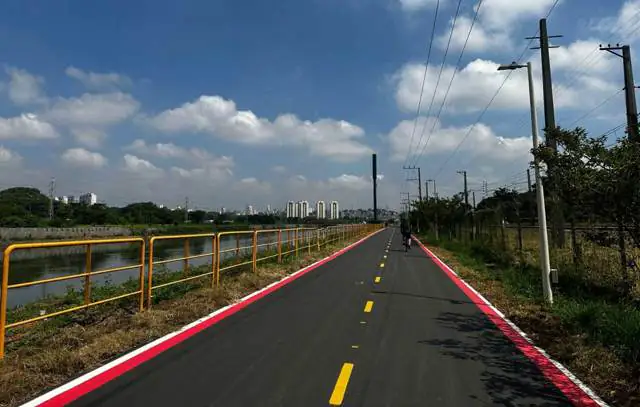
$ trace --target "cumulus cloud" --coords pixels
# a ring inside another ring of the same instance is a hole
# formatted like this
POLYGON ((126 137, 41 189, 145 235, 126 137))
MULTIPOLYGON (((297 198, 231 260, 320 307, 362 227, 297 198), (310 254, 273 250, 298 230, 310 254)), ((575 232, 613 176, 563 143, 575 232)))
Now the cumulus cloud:
POLYGON ((160 175, 164 172, 161 168, 157 167, 149 161, 142 159, 134 155, 126 154, 123 156, 124 162, 124 170, 141 176, 150 175, 156 176, 160 175))
POLYGON ((0 166, 10 166, 19 165, 22 161, 22 157, 17 153, 8 149, 1 145, 0 146, 0 166))
POLYGON ((189 160, 198 162, 221 163, 226 166, 233 166, 233 158, 225 156, 219 157, 214 156, 205 150, 197 148, 186 148, 178 146, 172 143, 163 143, 147 144, 143 139, 137 139, 123 149, 145 155, 149 155, 164 158, 173 158, 189 160))
POLYGON ((177 108, 165 111, 146 120, 150 125, 161 131, 169 133, 187 132, 194 133, 208 133, 215 137, 233 142, 251 145, 288 145, 307 149, 313 155, 326 157, 336 161, 347 162, 357 160, 371 153, 371 149, 362 142, 365 134, 363 129, 346 121, 329 119, 322 119, 315 122, 299 120, 294 114, 282 114, 273 121, 257 117, 252 111, 239 111, 233 101, 226 100, 219 96, 201 96, 197 101, 186 103, 177 108))
POLYGON ((99 148, 105 140, 107 136, 105 132, 99 129, 91 128, 72 128, 71 132, 75 139, 78 143, 91 148, 99 148))
POLYGON ((626 42, 634 42, 640 39, 640 32, 637 25, 637 16, 640 12, 640 0, 628 0, 623 3, 615 16, 610 16, 603 18, 599 18, 593 21, 593 27, 595 30, 605 34, 609 37, 620 39, 624 38, 626 42))
POLYGON ((53 122, 71 126, 82 127, 102 126, 119 123, 127 119, 137 112, 140 106, 139 102, 130 95, 120 92, 114 92, 110 93, 96 94, 85 93, 79 97, 67 98, 57 98, 52 105, 42 116, 53 122))
MULTIPOLYGON (((513 73, 493 102, 492 107, 500 109, 528 109, 529 101, 527 96, 528 82, 526 72, 510 71, 496 71, 500 64, 488 60, 476 59, 464 67, 457 73, 447 97, 446 110, 453 112, 471 112, 483 109, 504 81, 509 72, 513 73)), ((576 107, 587 108, 595 106, 601 99, 603 91, 614 92, 617 86, 607 79, 600 79, 595 76, 598 71, 589 71, 582 76, 586 79, 582 86, 569 88, 560 83, 555 86, 555 104, 557 108, 568 107, 576 107)), ((420 96, 420 89, 424 72, 424 64, 407 64, 396 73, 396 101, 400 109, 407 112, 414 112, 420 96)), ((435 94, 433 114, 437 112, 444 98, 449 83, 455 71, 454 66, 445 66, 440 82, 435 94)), ((430 102, 437 79, 439 66, 429 66, 423 99, 423 106, 430 102)), ((537 95, 541 95, 542 85, 540 72, 535 72, 534 81, 537 95)), ((571 49, 561 55, 559 70, 564 69, 563 56, 576 52, 571 49)), ((603 64, 595 68, 599 69, 607 64, 603 64)))
POLYGON ((107 89, 117 87, 127 86, 132 83, 131 79, 127 76, 111 72, 112 73, 102 73, 86 72, 73 66, 68 66, 65 71, 66 75, 81 82, 85 86, 90 89, 107 89))
MULTIPOLYGON (((518 162, 527 167, 532 146, 532 140, 528 137, 505 138, 496 135, 490 127, 481 123, 472 128, 468 126, 458 127, 453 126, 445 127, 433 118, 420 117, 417 127, 421 128, 426 125, 428 130, 435 128, 424 152, 424 156, 440 155, 445 156, 452 152, 460 145, 459 152, 467 157, 473 157, 480 158, 493 163, 509 161, 518 162), (466 140, 460 144, 464 138, 466 140)), ((395 162, 404 161, 409 152, 412 128, 414 124, 413 120, 406 120, 399 123, 388 135, 388 141, 390 149, 390 159, 395 162)), ((427 140, 426 136, 419 149, 416 145, 418 140, 414 138, 414 144, 410 152, 412 157, 418 156, 427 140)))
POLYGON ((99 153, 95 152, 91 152, 83 148, 71 148, 64 152, 61 157, 65 163, 76 167, 93 168, 103 168, 107 163, 107 159, 99 153))
POLYGON ((10 77, 10 81, 7 88, 9 97, 13 103, 20 106, 25 105, 46 103, 46 98, 43 92, 42 87, 44 83, 44 79, 41 77, 33 75, 25 70, 12 67, 6 67, 5 71, 10 77))
POLYGON ((27 139, 38 140, 53 139, 59 136, 54 127, 49 123, 40 119, 36 114, 23 114, 19 116, 10 118, 0 118, 0 139, 27 139))
POLYGON ((421 10, 436 4, 436 0, 398 0, 403 10, 410 12, 421 10))

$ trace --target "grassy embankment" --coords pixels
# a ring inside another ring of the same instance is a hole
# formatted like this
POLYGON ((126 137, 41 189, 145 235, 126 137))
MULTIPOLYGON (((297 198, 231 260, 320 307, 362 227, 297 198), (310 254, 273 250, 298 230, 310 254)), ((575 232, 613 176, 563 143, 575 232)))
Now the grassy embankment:
MULTIPOLYGON (((0 406, 13 406, 32 398, 47 389, 60 385, 83 372, 93 369, 134 348, 138 347, 235 301, 250 293, 271 283, 342 248, 346 244, 334 243, 322 247, 320 251, 301 250, 297 259, 294 255, 285 256, 282 263, 264 261, 260 262, 256 273, 251 272, 250 265, 232 269, 222 273, 219 287, 211 289, 211 275, 154 291, 153 307, 143 312, 137 312, 137 297, 117 301, 8 331, 6 355, 4 360, 0 361, 0 406)), ((65 296, 54 297, 13 310, 8 313, 9 322, 37 315, 43 310, 50 312, 82 303, 83 297, 82 292, 70 290, 65 296)), ((121 285, 103 285, 92 289, 92 301, 137 290, 137 282, 130 281, 121 285)), ((211 266, 190 268, 186 274, 182 272, 154 272, 154 285, 210 271, 211 266)), ((223 266, 246 261, 245 257, 226 262, 223 266)))
POLYGON ((423 236, 422 240, 441 258, 531 337, 534 342, 567 367, 605 400, 616 406, 640 406, 640 315, 638 289, 634 290, 632 296, 625 299, 620 292, 626 273, 619 265, 617 250, 583 242, 580 263, 576 264, 570 249, 552 250, 552 266, 559 270, 559 284, 554 287, 554 306, 548 306, 543 302, 536 239, 533 234, 525 243, 523 252, 508 250, 486 243, 442 240, 437 243, 434 238, 423 236))

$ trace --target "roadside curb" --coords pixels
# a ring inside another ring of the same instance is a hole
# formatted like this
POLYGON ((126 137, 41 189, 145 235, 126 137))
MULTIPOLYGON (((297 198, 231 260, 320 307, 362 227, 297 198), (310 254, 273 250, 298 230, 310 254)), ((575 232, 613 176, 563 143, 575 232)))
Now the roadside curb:
POLYGON ((476 305, 525 356, 534 363, 546 378, 554 385, 577 407, 610 407, 602 400, 588 387, 559 362, 553 359, 542 349, 536 346, 528 336, 468 283, 461 278, 458 274, 425 246, 417 237, 413 236, 413 238, 427 255, 476 305))
POLYGON ((104 365, 46 393, 22 405, 22 407, 47 406, 58 406, 65 405, 96 389, 182 342, 198 333, 245 308, 251 304, 287 285, 299 278, 349 251, 386 228, 382 228, 324 258, 254 292, 244 297, 233 304, 228 305, 175 331, 163 336, 104 365))

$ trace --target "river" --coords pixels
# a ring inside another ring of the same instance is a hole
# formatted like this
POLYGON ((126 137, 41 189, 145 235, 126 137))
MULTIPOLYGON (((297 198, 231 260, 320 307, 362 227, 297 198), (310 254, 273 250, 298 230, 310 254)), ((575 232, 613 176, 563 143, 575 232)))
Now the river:
MULTIPOLYGON (((33 249, 26 251, 17 251, 12 254, 9 278, 9 284, 14 284, 57 277, 85 272, 85 247, 71 247, 73 248, 33 249)), ((83 287, 84 277, 62 281, 11 289, 7 297, 7 303, 10 308, 38 301, 49 296, 65 294, 69 287, 77 289, 83 287)), ((92 250, 92 270, 94 271, 138 264, 139 252, 136 245, 126 244, 113 244, 101 247, 97 246, 92 250)), ((159 261, 184 257, 184 240, 161 240, 154 244, 154 261, 159 261)), ((98 275, 91 277, 92 286, 108 283, 113 284, 120 284, 131 278, 138 279, 139 268, 98 275)), ((212 238, 189 239, 189 255, 198 255, 212 252, 212 238)), ((162 270, 179 271, 183 266, 183 261, 177 261, 154 267, 154 274, 162 270)), ((221 246, 222 251, 236 249, 236 236, 223 236, 221 246)), ((270 249, 275 250, 276 234, 260 234, 258 244, 274 243, 270 249)), ((188 260, 191 266, 199 266, 211 264, 211 256, 188 260)), ((240 247, 250 247, 240 254, 250 254, 251 236, 240 238, 240 247)), ((221 254, 221 261, 234 257, 235 250, 221 254)), ((287 240, 286 234, 283 233, 282 239, 287 240)), ((268 249, 263 246, 260 250, 268 249)))

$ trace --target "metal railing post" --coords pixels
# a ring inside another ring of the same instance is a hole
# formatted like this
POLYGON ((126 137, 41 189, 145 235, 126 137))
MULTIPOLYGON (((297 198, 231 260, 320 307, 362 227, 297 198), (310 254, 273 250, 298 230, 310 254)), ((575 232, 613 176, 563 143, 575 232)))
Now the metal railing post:
POLYGON ((147 309, 150 309, 152 305, 152 292, 153 280, 154 254, 154 245, 155 237, 151 237, 149 240, 149 259, 148 264, 147 287, 147 309))
POLYGON ((85 271, 87 274, 84 280, 84 303, 89 305, 91 297, 91 278, 90 274, 92 271, 92 248, 90 243, 86 245, 85 262, 85 271))
POLYGON ((4 358, 6 329, 7 309, 8 278, 9 270, 9 263, 11 251, 11 248, 6 248, 3 254, 2 279, 0 297, 0 359, 4 358))
POLYGON ((298 256, 298 247, 299 245, 298 240, 299 234, 299 230, 300 229, 296 228, 294 234, 295 235, 294 240, 295 240, 294 245, 295 249, 295 253, 296 259, 298 256))
POLYGON ((216 254, 215 259, 216 263, 215 272, 215 284, 217 288, 219 285, 220 272, 221 242, 220 232, 219 231, 216 235, 216 254))
POLYGON ((186 275, 187 271, 188 273, 189 263, 190 249, 189 244, 189 240, 187 237, 184 242, 184 257, 185 257, 183 261, 183 271, 186 275))
POLYGON ((139 311, 144 311, 145 291, 144 283, 145 273, 145 261, 146 247, 145 242, 143 239, 140 243, 140 248, 139 259, 140 263, 139 270, 139 288, 140 292, 139 307, 139 311))
POLYGON ((216 269, 217 271, 216 262, 216 254, 217 240, 215 234, 212 238, 212 251, 211 255, 212 267, 212 280, 211 287, 214 288, 216 287, 216 269))
POLYGON ((282 261, 282 230, 278 228, 277 248, 278 258, 278 263, 281 263, 282 261))
POLYGON ((253 234, 252 235, 252 270, 255 274, 257 271, 257 248, 258 250, 257 244, 257 240, 258 232, 254 230, 253 234))

